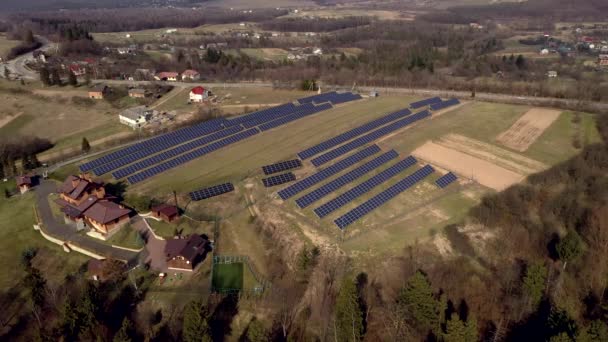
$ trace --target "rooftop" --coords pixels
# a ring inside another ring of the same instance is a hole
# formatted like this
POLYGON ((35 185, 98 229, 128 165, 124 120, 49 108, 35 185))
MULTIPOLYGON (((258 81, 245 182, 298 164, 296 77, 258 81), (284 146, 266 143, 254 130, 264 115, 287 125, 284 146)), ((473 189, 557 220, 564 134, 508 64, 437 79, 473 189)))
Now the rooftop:
POLYGON ((101 200, 103 201, 98 201, 94 204, 87 210, 83 213, 86 217, 91 219, 102 224, 106 224, 111 222, 122 217, 131 213, 130 209, 123 208, 123 207, 113 202, 109 201, 101 200))

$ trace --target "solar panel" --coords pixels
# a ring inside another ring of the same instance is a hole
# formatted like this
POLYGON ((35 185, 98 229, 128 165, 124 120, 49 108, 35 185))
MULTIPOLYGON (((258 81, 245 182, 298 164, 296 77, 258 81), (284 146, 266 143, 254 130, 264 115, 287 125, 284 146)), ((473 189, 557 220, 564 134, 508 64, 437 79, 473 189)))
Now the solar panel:
POLYGON ((195 191, 189 193, 190 198, 194 201, 198 201, 234 191, 234 185, 229 183, 222 184, 206 188, 195 191))
POLYGON ((340 229, 343 229, 354 222, 408 189, 435 171, 430 165, 426 165, 409 176, 403 179, 394 185, 355 208, 344 215, 336 219, 334 222, 340 229))
POLYGON ((368 192, 385 182, 399 173, 416 164, 417 161, 414 157, 410 156, 397 163, 360 184, 330 201, 315 209, 314 210, 318 217, 322 218, 368 192))
POLYGON ((373 130, 388 123, 404 117, 410 115, 412 112, 408 109, 403 109, 369 122, 318 144, 298 153, 298 157, 302 159, 307 159, 315 155, 341 144, 358 136, 373 130))
POLYGON ((288 103, 282 105, 258 111, 240 116, 226 120, 225 126, 229 127, 247 123, 248 122, 253 121, 257 123, 254 126, 260 123, 272 120, 278 117, 291 113, 298 108, 292 103, 288 103))
POLYGON ((331 92, 329 92, 321 94, 311 96, 299 99, 298 100, 299 103, 302 104, 308 103, 312 103, 315 101, 321 101, 328 96, 329 96, 332 94, 336 94, 335 90, 331 92))
POLYGON ((457 177, 451 172, 449 172, 435 181, 438 187, 443 188, 447 187, 448 185, 457 180, 457 177))
POLYGON ((430 107, 430 109, 434 111, 440 110, 451 106, 459 104, 461 102, 457 99, 455 98, 454 98, 441 102, 433 104, 430 107))
POLYGON ((346 144, 342 145, 311 160, 312 164, 318 167, 346 153, 376 140, 381 137, 389 134, 422 119, 430 116, 432 114, 427 110, 419 112, 392 123, 360 137, 346 144))
POLYGON ((339 161, 332 165, 278 192, 279 196, 284 200, 288 199, 322 181, 346 169, 368 157, 376 153, 380 152, 380 148, 376 145, 372 145, 339 161))
POLYGON ((296 111, 292 114, 284 116, 280 118, 266 123, 259 126, 260 131, 266 131, 299 119, 309 115, 311 115, 319 112, 325 110, 332 108, 332 105, 328 103, 296 111))
POLYGON ((295 175, 291 172, 287 173, 262 179, 262 181, 265 187, 270 187, 279 185, 294 181, 296 180, 296 179, 295 175))
POLYGON ((333 192, 381 166, 387 162, 398 157, 398 152, 391 150, 341 176, 319 188, 297 199, 296 203, 300 208, 304 208, 328 195, 333 192))
POLYGON ((441 102, 442 101, 440 97, 434 97, 412 103, 410 103, 410 107, 414 109, 418 109, 432 104, 441 102))
POLYGON ((262 168, 264 174, 268 175, 284 171, 301 167, 302 165, 301 161, 298 159, 293 160, 285 161, 270 165, 264 166, 262 168))

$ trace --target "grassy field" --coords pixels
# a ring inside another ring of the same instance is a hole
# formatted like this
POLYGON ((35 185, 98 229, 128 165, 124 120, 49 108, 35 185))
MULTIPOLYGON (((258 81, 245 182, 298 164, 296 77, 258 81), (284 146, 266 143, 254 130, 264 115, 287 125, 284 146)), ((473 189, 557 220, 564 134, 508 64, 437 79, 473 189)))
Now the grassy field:
POLYGON ((127 225, 123 227, 109 239, 105 242, 110 245, 122 247, 132 249, 140 249, 144 247, 144 242, 140 235, 138 231, 134 229, 131 225, 127 225))
POLYGON ((146 220, 153 230, 155 234, 166 239, 174 238, 176 231, 185 236, 195 234, 211 236, 212 234, 213 223, 209 222, 196 222, 186 218, 182 218, 177 221, 172 223, 167 223, 163 221, 157 221, 153 219, 146 220))
POLYGON ((244 267, 245 269, 244 263, 234 263, 230 264, 218 264, 214 265, 213 270, 213 274, 212 283, 214 288, 219 289, 243 289, 244 267))
POLYGON ((10 50, 11 49, 19 44, 20 42, 15 40, 11 40, 7 39, 6 34, 2 33, 0 33, 0 57, 5 57, 10 50))

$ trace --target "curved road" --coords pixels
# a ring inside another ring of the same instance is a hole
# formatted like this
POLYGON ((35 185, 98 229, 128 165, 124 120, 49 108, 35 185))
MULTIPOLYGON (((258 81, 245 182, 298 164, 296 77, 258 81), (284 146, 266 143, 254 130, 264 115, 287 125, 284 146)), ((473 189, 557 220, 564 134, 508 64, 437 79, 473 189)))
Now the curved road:
MULTIPOLYGON (((38 72, 31 70, 25 65, 29 62, 34 60, 33 53, 34 52, 30 52, 19 56, 0 65, 0 77, 4 77, 4 70, 5 68, 9 70, 12 77, 16 76, 23 79, 32 80, 38 80, 39 78, 38 72)), ((48 51, 52 49, 56 49, 57 44, 51 42, 44 37, 40 36, 35 37, 43 44, 40 48, 34 51, 48 51)))

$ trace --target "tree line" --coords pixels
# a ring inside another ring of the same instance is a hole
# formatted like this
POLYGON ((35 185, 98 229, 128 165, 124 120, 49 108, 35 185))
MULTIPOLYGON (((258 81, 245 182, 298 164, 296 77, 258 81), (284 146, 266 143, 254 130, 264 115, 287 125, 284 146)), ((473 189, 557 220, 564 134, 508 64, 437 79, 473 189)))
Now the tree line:
POLYGON ((329 32, 349 28, 368 25, 373 21, 370 17, 354 16, 347 16, 349 17, 335 18, 316 18, 312 19, 298 18, 292 18, 278 19, 261 22, 259 26, 265 30, 273 31, 292 32, 329 32))

